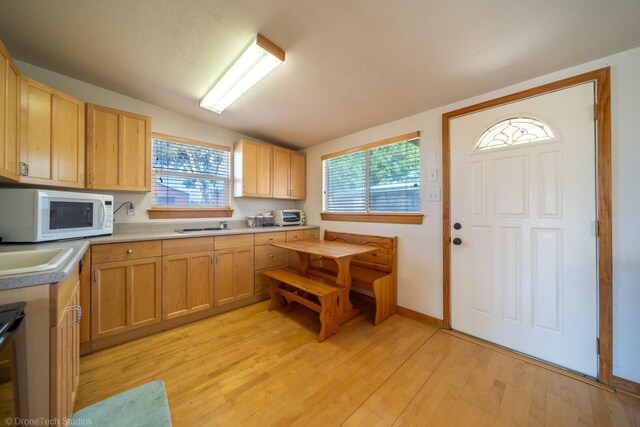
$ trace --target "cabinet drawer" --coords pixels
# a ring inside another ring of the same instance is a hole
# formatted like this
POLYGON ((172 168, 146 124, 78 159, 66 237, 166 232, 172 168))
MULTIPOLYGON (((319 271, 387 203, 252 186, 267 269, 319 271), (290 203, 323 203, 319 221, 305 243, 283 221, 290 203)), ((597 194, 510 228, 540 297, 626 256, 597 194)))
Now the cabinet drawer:
POLYGON ((151 241, 133 242, 96 245, 92 246, 92 264, 98 264, 106 262, 121 261, 153 257, 157 257, 162 255, 162 245, 160 240, 151 241))
POLYGON ((319 239, 320 232, 319 229, 313 229, 309 230, 303 230, 303 238, 304 240, 315 239, 319 239))
POLYGON ((250 246, 254 245, 254 234, 243 234, 241 235, 235 235, 216 237, 214 241, 215 250, 234 248, 250 246))
POLYGON ((287 254, 285 249, 274 247, 269 245, 255 246, 255 269, 258 270, 286 265, 287 254))
POLYGON ((302 229, 297 231, 287 231, 286 234, 286 240, 287 242, 303 240, 303 233, 302 229))
POLYGON ((173 255, 191 253, 213 251, 214 245, 214 237, 198 237, 196 238, 172 239, 162 241, 162 255, 173 255))
POLYGON ((286 238, 286 232, 271 232, 269 233, 255 233, 255 245, 267 245, 272 243, 281 242, 285 242, 286 238))

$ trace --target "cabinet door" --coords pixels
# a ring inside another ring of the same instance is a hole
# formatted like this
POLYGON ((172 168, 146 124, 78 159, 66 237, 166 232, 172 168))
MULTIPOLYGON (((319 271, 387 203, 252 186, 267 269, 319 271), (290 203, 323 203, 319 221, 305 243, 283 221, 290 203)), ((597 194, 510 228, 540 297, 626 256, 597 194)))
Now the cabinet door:
POLYGON ((0 176, 15 181, 19 181, 18 170, 18 136, 19 83, 19 75, 18 71, 4 46, 0 43, 0 176))
POLYGON ((169 319, 213 307, 213 266, 212 262, 213 252, 203 252, 190 254, 167 256, 163 256, 163 284, 162 288, 163 298, 163 319, 169 319))
POLYGON ((58 323, 51 328, 51 353, 50 406, 51 418, 60 420, 64 418, 69 418, 73 412, 79 381, 80 366, 79 347, 80 343, 79 314, 78 308, 80 303, 79 284, 76 283, 72 294, 58 323))
POLYGON ((20 159, 24 165, 20 182, 76 188, 84 188, 84 103, 72 97, 33 80, 22 77, 20 94, 21 102, 21 142, 20 159))
POLYGON ((234 301, 234 249, 229 249, 227 250, 219 250, 215 252, 215 270, 214 274, 215 282, 215 302, 216 306, 222 305, 234 301))
POLYGON ((87 111, 87 188, 102 189, 110 189, 118 187, 118 172, 119 168, 118 161, 118 125, 119 118, 116 110, 102 108, 88 103, 87 111))
POLYGON ((306 155, 302 153, 291 152, 290 157, 290 199, 301 200, 306 199, 306 155))
POLYGON ((254 295, 254 247, 248 247, 246 248, 237 248, 235 253, 234 296, 235 299, 240 299, 249 297, 254 295))
POLYGON ((52 94, 34 82, 23 77, 21 86, 21 111, 22 117, 21 148, 20 152, 21 162, 27 165, 20 180, 25 182, 29 181, 44 182, 52 179, 52 171, 51 166, 53 154, 51 135, 52 94))
POLYGON ((150 124, 150 118, 135 115, 122 113, 119 117, 120 130, 119 151, 119 187, 123 189, 151 191, 151 173, 150 124))
POLYGON ((272 197, 272 166, 273 146, 252 141, 242 140, 242 174, 241 178, 242 184, 242 195, 250 197, 272 197))
POLYGON ((290 150, 285 149, 278 147, 273 147, 273 197, 276 198, 288 199, 291 197, 290 192, 290 150))
POLYGON ((151 121, 150 117, 91 104, 87 104, 87 188, 108 190, 151 191, 151 121))
POLYGON ((130 303, 127 308, 130 321, 129 325, 133 328, 159 322, 161 319, 161 258, 154 258, 131 261, 129 266, 130 272, 128 283, 128 290, 130 294, 130 303))
POLYGON ((52 169, 52 180, 57 185, 68 187, 84 188, 85 158, 85 151, 84 122, 85 112, 84 104, 72 98, 53 94, 52 98, 51 119, 51 144, 53 152, 52 169))
POLYGON ((157 322, 161 321, 161 257, 97 264, 92 267, 92 286, 91 291, 92 309, 92 339, 98 339, 157 322))

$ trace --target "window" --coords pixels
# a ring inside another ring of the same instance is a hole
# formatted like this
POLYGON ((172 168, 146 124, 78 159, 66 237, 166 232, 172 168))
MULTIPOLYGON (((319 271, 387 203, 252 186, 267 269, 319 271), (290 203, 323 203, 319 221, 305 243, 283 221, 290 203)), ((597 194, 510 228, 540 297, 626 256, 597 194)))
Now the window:
POLYGON ((218 146, 169 136, 154 134, 152 140, 152 150, 153 188, 154 206, 150 211, 150 218, 185 217, 208 217, 231 216, 230 205, 230 147, 218 146), (162 212, 173 212, 170 216, 163 215, 162 212), (175 214, 183 211, 182 215, 175 214))
POLYGON ((528 117, 514 117, 500 121, 488 128, 478 139, 474 147, 474 151, 480 151, 542 141, 555 139, 556 135, 550 126, 534 118, 528 117))
POLYGON ((404 135, 337 153, 323 156, 323 219, 381 222, 398 222, 421 223, 422 219, 420 212, 420 141, 418 132, 404 135))

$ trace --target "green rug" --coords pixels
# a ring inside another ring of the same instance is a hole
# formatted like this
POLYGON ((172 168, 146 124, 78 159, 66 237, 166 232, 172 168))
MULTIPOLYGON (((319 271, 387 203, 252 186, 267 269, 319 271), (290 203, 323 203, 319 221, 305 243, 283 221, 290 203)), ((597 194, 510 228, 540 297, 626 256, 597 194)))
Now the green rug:
POLYGON ((131 389, 82 409, 78 411, 72 416, 70 425, 77 425, 97 427, 107 426, 112 427, 150 426, 157 427, 171 426, 171 420, 165 388, 163 381, 158 380, 150 382, 138 387, 131 389))

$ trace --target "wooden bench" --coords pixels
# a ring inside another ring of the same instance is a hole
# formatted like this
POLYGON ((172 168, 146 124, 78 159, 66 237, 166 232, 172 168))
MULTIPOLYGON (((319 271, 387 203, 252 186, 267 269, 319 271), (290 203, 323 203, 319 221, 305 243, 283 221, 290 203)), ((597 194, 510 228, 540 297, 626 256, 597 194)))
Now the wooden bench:
POLYGON ((319 317, 321 326, 318 338, 319 343, 338 332, 337 294, 340 288, 332 285, 320 279, 309 277, 287 268, 272 269, 262 272, 271 279, 270 293, 271 299, 269 311, 287 306, 289 301, 295 301, 319 313, 319 317), (308 295, 313 295, 318 299, 319 303, 311 300, 308 295))
MULTIPOLYGON (((350 271, 352 278, 352 287, 373 291, 376 307, 376 312, 374 322, 375 326, 396 312, 397 298, 397 237, 387 237, 355 234, 329 231, 325 231, 323 239, 363 245, 376 246, 378 250, 357 256, 352 259, 350 266, 350 271)), ((311 261, 311 268, 315 269, 327 274, 337 274, 337 266, 335 262, 327 258, 311 261)))

